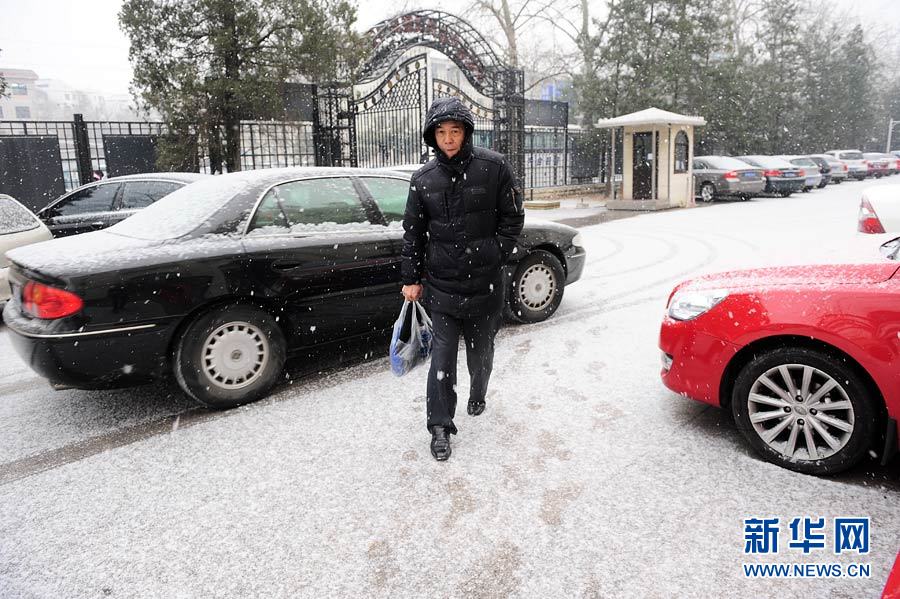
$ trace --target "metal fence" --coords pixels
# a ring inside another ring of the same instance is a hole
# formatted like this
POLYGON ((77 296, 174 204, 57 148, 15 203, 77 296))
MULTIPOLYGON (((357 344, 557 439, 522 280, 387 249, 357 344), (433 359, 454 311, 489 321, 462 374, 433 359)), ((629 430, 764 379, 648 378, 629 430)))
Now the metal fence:
MULTIPOLYGON (((156 170, 157 147, 169 133, 164 122, 100 122, 80 120, 77 115, 73 121, 0 121, 0 136, 55 137, 59 145, 59 165, 46 165, 61 174, 66 192, 99 176, 110 176, 156 170)), ((526 125, 524 135, 524 174, 521 186, 532 189, 589 183, 603 178, 603 159, 606 153, 605 145, 587 132, 568 127, 564 119, 557 127, 526 125)), ((243 170, 323 164, 330 164, 328 153, 317 152, 317 123, 312 121, 242 121, 240 127, 240 163, 243 170)), ((395 133, 391 147, 368 148, 364 118, 354 129, 360 129, 358 142, 347 147, 361 154, 360 166, 393 166, 419 160, 421 117, 419 110, 402 107, 402 117, 414 120, 395 133), (407 145, 416 151, 397 151, 407 145)), ((492 147, 494 132, 490 127, 489 113, 486 107, 483 114, 477 113, 476 145, 492 147)), ((210 173, 207 150, 195 139, 197 158, 184 169, 210 173)), ((333 152, 343 156, 346 149, 341 140, 331 140, 333 152)), ((35 198, 48 196, 50 186, 34 191, 35 198)), ((375 119, 373 126, 393 127, 392 123, 375 119)), ((380 120, 381 114, 365 115, 380 120)), ((319 138, 324 129, 319 125, 319 138)))
POLYGON ((76 145, 74 123, 70 121, 0 121, 0 136, 55 136, 59 140, 59 144, 62 174, 66 190, 72 189, 80 184, 79 166, 78 162, 79 157, 76 145))
MULTIPOLYGON (((242 121, 240 126, 241 140, 241 166, 243 170, 301 166, 314 166, 316 162, 315 146, 313 142, 313 122, 288 122, 242 121)), ((208 173, 208 164, 203 164, 201 168, 208 173)))
POLYGON ((533 189, 594 183, 600 181, 601 150, 593 133, 588 131, 566 128, 526 127, 525 136, 525 178, 522 184, 527 189, 533 189))

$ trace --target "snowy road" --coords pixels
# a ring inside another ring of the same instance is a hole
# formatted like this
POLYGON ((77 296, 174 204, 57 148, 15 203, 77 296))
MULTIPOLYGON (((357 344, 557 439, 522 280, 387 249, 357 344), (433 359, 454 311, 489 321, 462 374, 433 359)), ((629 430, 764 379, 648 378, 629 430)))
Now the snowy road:
MULTIPOLYGON (((0 597, 324 597, 357 595, 383 597, 718 597, 722 596, 877 597, 898 549, 900 519, 897 463, 886 469, 870 463, 831 480, 802 476, 765 463, 753 455, 724 413, 667 392, 660 382, 656 337, 667 294, 679 280, 702 273, 747 266, 877 259, 877 242, 854 233, 861 183, 848 183, 785 199, 764 199, 648 215, 583 228, 589 258, 582 281, 568 288, 559 313, 540 325, 506 327, 499 336, 487 412, 475 420, 460 410, 452 460, 436 464, 430 456, 424 421, 424 368, 397 380, 382 357, 295 379, 262 402, 223 414, 195 410, 172 385, 117 391, 51 391, 12 352, 6 332, 0 328, 0 597), (769 516, 806 517, 870 516, 872 553, 861 558, 789 551, 763 559, 744 555, 744 518, 769 516), (741 563, 870 563, 871 579, 745 579, 741 563)), ((297 376, 311 366, 294 364, 290 371, 297 376)))

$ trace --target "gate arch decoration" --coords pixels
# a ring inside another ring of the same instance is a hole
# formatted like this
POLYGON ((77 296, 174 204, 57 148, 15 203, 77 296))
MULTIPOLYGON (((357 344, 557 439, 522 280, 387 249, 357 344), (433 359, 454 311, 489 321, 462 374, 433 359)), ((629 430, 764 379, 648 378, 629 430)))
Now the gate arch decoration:
MULTIPOLYGON (((394 72, 387 74, 395 63, 413 48, 424 47, 436 50, 448 57, 461 71, 473 88, 480 94, 491 100, 490 106, 477 102, 447 82, 440 82, 442 92, 452 95, 462 94, 464 100, 478 116, 478 109, 482 110, 481 123, 475 129, 487 133, 486 120, 490 121, 490 135, 483 135, 493 149, 505 154, 520 182, 524 174, 524 75, 522 70, 509 67, 501 61, 483 36, 462 18, 443 11, 433 10, 420 10, 397 16, 378 23, 366 33, 372 50, 371 57, 361 69, 357 83, 363 85, 382 80, 381 89, 391 80, 401 91, 395 99, 402 98, 413 85, 410 80, 412 73, 408 72, 397 78, 403 68, 408 69, 412 59, 406 60, 394 72)), ((379 102, 390 101, 391 95, 386 93, 378 97, 369 95, 362 99, 371 104, 356 102, 356 108, 364 114, 375 109, 379 102)), ((426 84, 420 103, 423 114, 429 91, 426 84)))

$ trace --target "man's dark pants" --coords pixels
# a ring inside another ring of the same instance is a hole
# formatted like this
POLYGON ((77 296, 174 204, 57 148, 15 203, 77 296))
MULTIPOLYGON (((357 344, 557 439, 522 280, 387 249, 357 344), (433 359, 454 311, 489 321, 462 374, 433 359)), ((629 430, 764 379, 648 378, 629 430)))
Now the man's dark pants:
POLYGON ((470 375, 470 400, 484 401, 492 369, 494 349, 494 339, 501 320, 501 311, 497 310, 486 315, 463 319, 459 319, 445 313, 432 312, 433 335, 431 361, 427 384, 427 425, 429 429, 436 425, 447 427, 448 431, 455 434, 457 430, 453 422, 457 403, 456 380, 458 344, 460 332, 464 335, 468 371, 470 375))

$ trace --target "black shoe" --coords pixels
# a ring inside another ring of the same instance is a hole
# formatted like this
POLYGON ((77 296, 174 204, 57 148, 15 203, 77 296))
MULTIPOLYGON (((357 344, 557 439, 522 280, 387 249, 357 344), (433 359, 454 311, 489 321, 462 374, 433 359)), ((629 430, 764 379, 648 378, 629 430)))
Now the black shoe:
POLYGON ((432 439, 430 447, 433 457, 438 461, 445 461, 450 457, 451 453, 450 443, 448 433, 445 427, 441 426, 432 426, 432 439))
POLYGON ((485 410, 486 404, 484 400, 477 401, 470 398, 467 405, 467 413, 472 416, 476 416, 480 415, 485 410))

